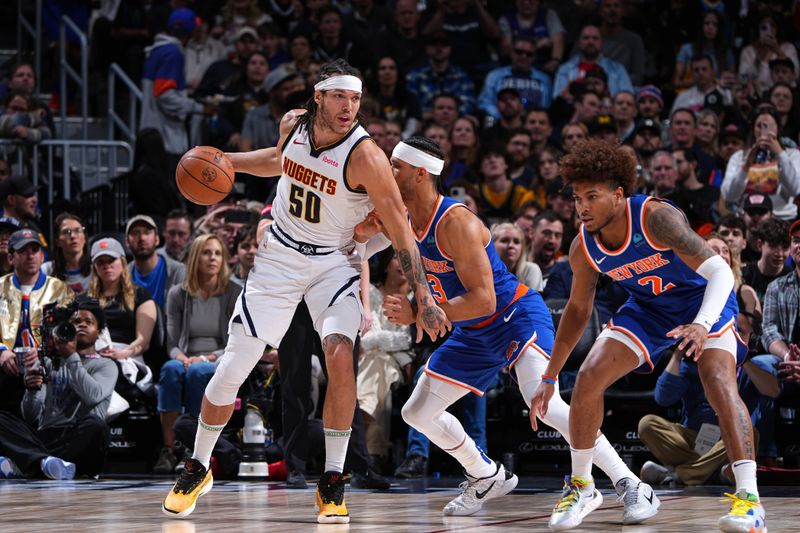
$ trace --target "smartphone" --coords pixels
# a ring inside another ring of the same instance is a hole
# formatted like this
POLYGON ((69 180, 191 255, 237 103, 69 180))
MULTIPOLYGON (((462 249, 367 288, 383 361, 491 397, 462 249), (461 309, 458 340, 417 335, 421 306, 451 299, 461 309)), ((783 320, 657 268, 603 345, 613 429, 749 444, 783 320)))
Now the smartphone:
POLYGON ((233 210, 226 211, 223 216, 224 223, 229 223, 248 224, 252 221, 252 217, 249 211, 245 210, 237 209, 231 209, 233 210))
POLYGON ((449 196, 455 200, 462 203, 466 203, 466 189, 463 187, 451 187, 449 191, 449 196))

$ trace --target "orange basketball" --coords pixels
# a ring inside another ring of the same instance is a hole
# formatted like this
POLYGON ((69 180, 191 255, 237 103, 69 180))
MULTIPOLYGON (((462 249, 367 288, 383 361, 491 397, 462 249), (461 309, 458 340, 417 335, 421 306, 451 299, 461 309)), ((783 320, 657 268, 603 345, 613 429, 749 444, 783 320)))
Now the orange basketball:
POLYGON ((230 194, 233 186, 235 173, 231 161, 222 151, 210 146, 198 146, 188 151, 182 156, 176 169, 176 182, 179 190, 184 197, 195 204, 204 205, 211 205, 221 201, 230 194))

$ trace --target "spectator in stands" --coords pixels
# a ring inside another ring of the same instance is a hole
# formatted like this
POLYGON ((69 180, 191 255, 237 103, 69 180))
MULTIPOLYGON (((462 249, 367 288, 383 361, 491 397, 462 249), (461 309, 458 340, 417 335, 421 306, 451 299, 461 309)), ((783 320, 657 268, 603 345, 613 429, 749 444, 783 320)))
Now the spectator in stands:
POLYGON ((128 196, 132 206, 132 213, 146 215, 161 221, 173 210, 183 208, 185 202, 178 191, 174 176, 177 163, 173 154, 168 154, 165 150, 165 142, 158 128, 147 128, 139 131, 135 145, 133 166, 127 178, 128 186, 128 196))
POLYGON ((761 249, 758 243, 758 234, 761 226, 766 220, 774 218, 772 210, 772 204, 769 196, 762 194, 750 194, 745 197, 742 206, 742 217, 747 228, 746 235, 747 246, 743 249, 742 254, 743 264, 749 264, 757 261, 761 256, 761 249))
POLYGON ((212 31, 213 35, 221 40, 226 47, 228 52, 233 52, 236 47, 235 42, 239 40, 240 36, 239 32, 244 28, 256 28, 261 25, 271 21, 271 17, 267 14, 261 11, 256 0, 228 0, 222 8, 215 21, 215 26, 212 31))
POLYGON ((322 64, 340 58, 344 59, 357 68, 364 70, 370 67, 374 61, 368 50, 357 46, 344 32, 344 22, 341 11, 338 7, 328 4, 318 10, 319 23, 316 44, 313 53, 314 59, 322 64))
POLYGON ((730 106, 733 102, 732 94, 728 89, 719 85, 714 75, 713 66, 710 56, 700 55, 692 58, 691 63, 692 80, 693 84, 680 93, 673 103, 672 112, 682 107, 697 112, 705 106, 713 107, 730 106))
POLYGON ((747 245, 746 237, 747 229, 744 219, 732 213, 728 213, 720 217, 715 232, 721 236, 729 247, 732 257, 736 257, 741 265, 746 263, 741 256, 747 245))
POLYGON ((529 165, 531 154, 531 140, 529 132, 523 128, 519 128, 512 132, 505 145, 504 154, 509 170, 509 177, 516 183, 528 188, 532 185, 535 175, 532 169, 529 165))
POLYGON ((430 116, 431 122, 449 131, 451 130, 455 122, 459 117, 459 101, 458 97, 450 93, 442 93, 435 96, 433 103, 432 111, 430 116))
POLYGON ((798 140, 798 133, 800 133, 800 118, 798 118, 798 109, 795 103, 795 95, 792 87, 786 83, 778 82, 769 90, 766 96, 766 100, 774 106, 780 130, 779 136, 794 140, 798 140))
POLYGON ((234 52, 211 64, 208 68, 195 92, 198 97, 207 97, 219 94, 231 96, 236 96, 234 88, 236 84, 246 73, 247 62, 251 55, 259 50, 260 44, 257 32, 252 26, 243 26, 234 33, 234 52))
POLYGON ((586 125, 581 122, 570 122, 562 128, 561 133, 562 146, 564 151, 568 153, 572 148, 572 147, 588 138, 588 129, 586 125))
POLYGON ((732 50, 726 44, 724 21, 723 15, 716 11, 710 10, 704 13, 701 20, 701 28, 696 33, 695 40, 683 44, 678 52, 673 77, 673 86, 678 90, 685 90, 693 84, 691 66, 692 58, 703 55, 708 56, 711 62, 714 76, 719 79, 724 73, 729 74, 735 70, 735 60, 732 50))
POLYGON ((267 102, 269 94, 266 90, 265 81, 270 71, 269 60, 265 53, 257 50, 250 55, 244 62, 243 75, 231 83, 226 92, 236 97, 235 101, 221 105, 218 123, 224 118, 231 124, 235 133, 223 138, 231 151, 241 149, 241 132, 245 117, 249 110, 267 102))
POLYGON ((610 143, 615 144, 619 142, 618 126, 613 116, 605 114, 599 114, 588 124, 588 128, 590 137, 602 139, 610 143))
POLYGON ((641 38, 638 34, 627 29, 623 25, 623 0, 603 0, 600 8, 601 24, 600 28, 603 41, 602 52, 604 56, 622 65, 629 74, 631 83, 636 86, 642 84, 645 68, 645 57, 646 51, 641 38))
POLYGON ((186 273, 184 265, 168 257, 159 255, 156 252, 159 242, 158 226, 152 218, 146 215, 137 215, 128 220, 126 227, 126 241, 134 256, 134 262, 130 264, 128 268, 132 282, 138 286, 145 288, 156 303, 161 309, 165 309, 167 295, 172 287, 178 285, 184 281, 186 273))
POLYGON ((546 209, 555 212, 561 221, 563 226, 563 232, 561 246, 561 252, 567 254, 572 241, 577 234, 577 228, 575 216, 575 202, 572 193, 572 189, 570 185, 565 186, 561 178, 556 178, 548 183, 545 191, 546 197, 546 209))
POLYGON ((720 130, 720 117, 713 111, 707 108, 701 110, 697 116, 698 121, 697 126, 696 141, 699 147, 705 152, 715 158, 719 155, 718 137, 720 130))
POLYGON ((187 212, 182 210, 172 210, 167 215, 163 235, 165 245, 157 249, 157 253, 168 256, 175 261, 182 262, 192 234, 193 217, 187 212))
POLYGON ((141 129, 154 128, 162 135, 164 151, 172 157, 174 163, 171 168, 175 167, 179 158, 189 147, 189 139, 185 122, 190 115, 202 113, 213 114, 215 107, 209 104, 204 105, 188 97, 184 68, 185 61, 183 47, 188 41, 195 27, 195 13, 186 7, 173 11, 168 20, 166 33, 156 35, 153 45, 147 48, 142 85, 143 99, 139 124, 141 129))
POLYGON ((661 128, 660 124, 655 120, 651 118, 646 118, 638 121, 632 140, 631 145, 642 160, 646 167, 651 166, 653 155, 660 150, 662 145, 661 128))
POLYGON ((141 359, 150 346, 157 315, 157 307, 147 290, 132 281, 122 245, 113 238, 101 238, 92 245, 92 273, 88 291, 78 297, 79 301, 90 299, 98 299, 104 311, 112 345, 100 351, 100 355, 119 361, 130 358, 141 359))
POLYGON ((620 142, 626 144, 632 143, 636 129, 635 119, 637 115, 637 111, 634 92, 620 91, 614 96, 611 114, 617 122, 618 135, 620 142))
POLYGON ((269 70, 271 71, 288 62, 289 57, 284 48, 285 36, 284 30, 278 25, 272 22, 268 22, 258 26, 257 30, 262 46, 262 50, 267 56, 269 63, 269 70))
POLYGON ((455 121, 450 132, 449 138, 451 149, 451 160, 452 164, 448 176, 448 181, 469 178, 465 172, 466 168, 475 168, 479 163, 479 156, 481 148, 478 132, 477 121, 471 117, 461 117, 455 121))
POLYGON ((66 212, 58 215, 55 221, 56 242, 55 242, 54 259, 46 262, 42 265, 42 272, 63 281, 77 294, 86 291, 89 286, 91 270, 91 262, 86 232, 81 217, 66 212))
POLYGON ((549 116, 546 110, 540 108, 530 110, 525 117, 523 126, 530 132, 532 144, 531 145, 531 152, 533 157, 538 157, 549 143, 549 139, 553 132, 553 127, 549 116))
POLYGON ((800 382, 800 331, 797 327, 800 304, 798 297, 800 293, 800 222, 795 221, 789 229, 791 241, 791 255, 795 268, 786 272, 768 286, 764 303, 764 313, 762 342, 769 352, 777 357, 775 361, 781 363, 779 370, 781 377, 784 381, 796 383, 800 382))
POLYGON ((69 480, 80 474, 95 476, 101 472, 109 439, 105 418, 117 378, 117 367, 110 361, 98 356, 95 344, 105 324, 103 311, 96 302, 83 302, 70 321, 77 331, 75 339, 68 342, 56 340, 55 360, 45 359, 44 364, 50 380, 44 381, 35 348, 26 354, 25 385, 26 389, 22 402, 22 419, 11 413, 0 412, 0 463, 5 477, 45 477, 56 480, 69 480))
POLYGON ((622 90, 633 92, 631 81, 624 67, 619 63, 600 54, 603 47, 603 39, 599 28, 595 25, 590 24, 583 27, 580 34, 577 47, 579 53, 559 67, 555 77, 554 88, 554 97, 566 95, 569 89, 569 84, 575 80, 580 80, 594 65, 599 65, 608 76, 608 89, 612 96, 622 90))
POLYGON ((21 228, 18 220, 10 217, 0 217, 0 276, 3 276, 12 272, 13 268, 9 247, 10 236, 21 228))
POLYGON ((519 37, 526 37, 533 40, 535 47, 534 66, 552 76, 565 56, 565 31, 557 14, 552 9, 542 6, 540 0, 516 0, 514 9, 499 18, 498 25, 502 36, 500 52, 505 57, 513 56, 513 41, 519 37))
POLYGON ((667 198, 675 189, 678 179, 678 172, 676 160, 672 153, 662 150, 655 153, 652 158, 650 164, 651 189, 647 193, 657 198, 667 198))
POLYGON ((423 66, 425 54, 425 42, 420 31, 420 21, 421 17, 416 0, 397 0, 394 4, 393 22, 384 40, 385 56, 393 57, 396 61, 399 72, 403 76, 415 68, 423 66))
POLYGON ((653 85, 645 85, 638 90, 636 94, 636 104, 639 116, 643 119, 653 119, 656 123, 660 122, 661 116, 664 106, 663 96, 660 89, 653 85))
POLYGON ((534 193, 536 200, 540 206, 546 205, 546 190, 549 184, 558 178, 559 174, 559 166, 558 161, 562 154, 555 148, 548 146, 540 154, 536 164, 536 175, 535 179, 529 186, 534 193))
POLYGON ((518 228, 522 230, 525 240, 526 251, 525 256, 526 260, 528 260, 530 255, 528 252, 531 246, 531 242, 533 227, 533 220, 540 210, 539 204, 536 200, 532 200, 522 205, 513 216, 511 220, 518 228))
POLYGON ((677 108, 671 114, 670 133, 671 141, 671 145, 664 148, 673 151, 680 149, 690 149, 694 154, 699 164, 698 175, 702 181, 707 181, 714 171, 715 167, 715 162, 713 158, 699 147, 696 140, 696 134, 697 120, 693 111, 683 108, 677 108))
POLYGON ((12 233, 8 244, 13 268, 13 272, 0 278, 0 295, 5 303, 6 311, 0 318, 0 367, 3 371, 0 375, 0 401, 4 409, 17 412, 19 408, 19 401, 23 392, 21 379, 22 370, 19 366, 14 349, 29 349, 41 345, 41 331, 37 325, 41 324, 44 305, 54 302, 65 304, 73 299, 73 292, 60 280, 47 276, 40 271, 43 260, 43 244, 36 232, 29 229, 23 229, 12 233))
POLYGON ((487 114, 497 119, 501 117, 497 104, 500 94, 500 90, 506 88, 514 88, 519 94, 523 105, 526 110, 534 107, 541 108, 548 108, 551 102, 552 90, 549 76, 533 67, 533 61, 536 49, 535 41, 530 37, 519 36, 514 39, 513 47, 511 51, 511 65, 491 70, 486 76, 482 90, 478 99, 479 107, 487 114))
POLYGON ((723 198, 730 202, 739 202, 745 193, 756 193, 770 195, 774 215, 784 220, 791 220, 797 216, 797 207, 793 201, 794 197, 800 194, 800 153, 797 149, 784 146, 782 139, 778 135, 778 119, 770 109, 764 108, 759 111, 754 120, 751 135, 750 146, 734 154, 729 161, 721 188, 723 198))
POLYGON ((230 281, 238 285, 243 287, 249 273, 253 269, 255 256, 258 250, 258 243, 256 239, 256 229, 252 226, 243 226, 237 233, 234 242, 234 248, 236 251, 236 261, 233 265, 230 276, 230 281))
POLYGON ((264 81, 264 89, 268 96, 268 102, 249 109, 245 116, 242 131, 240 149, 245 152, 263 148, 276 146, 280 136, 279 125, 284 114, 288 111, 287 100, 290 95, 304 89, 305 85, 301 75, 284 64, 268 74, 264 81))
MULTIPOLYGON (((506 141, 514 130, 522 127, 522 121, 524 109, 520 94, 515 88, 507 87, 500 89, 497 95, 497 107, 500 117, 491 127, 485 127, 481 133, 481 140, 485 140, 484 144, 497 143, 501 143, 506 141)), ((488 125, 493 119, 487 117, 486 121, 488 125)))
POLYGON ((534 217, 533 228, 532 244, 528 259, 538 265, 541 271, 544 282, 546 287, 547 279, 556 261, 560 248, 561 250, 564 231, 564 227, 558 215, 554 212, 550 210, 543 210, 534 217))
POLYGON ((384 120, 390 120, 404 124, 403 133, 403 138, 407 138, 417 133, 422 125, 422 112, 416 97, 407 91, 406 85, 400 77, 397 61, 389 56, 383 56, 378 60, 376 68, 374 95, 378 98, 381 110, 380 117, 384 120))
POLYGON ((720 193, 719 189, 706 183, 701 182, 698 178, 698 163, 692 151, 687 149, 678 149, 673 151, 678 173, 678 182, 675 188, 668 196, 685 213, 692 228, 701 235, 709 234, 719 216, 717 209, 720 193))
POLYGON ((482 183, 479 190, 479 198, 478 207, 481 212, 491 224, 504 221, 510 218, 522 204, 533 199, 533 193, 526 188, 515 184, 508 176, 508 167, 502 154, 497 148, 489 147, 482 154, 480 158, 480 169, 482 177, 482 183))
POLYGON ((770 60, 786 58, 793 62, 795 72, 800 71, 800 63, 798 59, 797 51, 791 42, 783 40, 780 31, 780 26, 772 15, 767 13, 760 17, 757 25, 751 28, 753 33, 750 43, 742 49, 739 64, 739 75, 754 83, 758 94, 762 94, 768 90, 772 84, 769 66, 770 60))
POLYGON ((17 89, 13 89, 4 101, 4 111, 0 118, 0 137, 8 139, 35 143, 52 138, 52 132, 45 122, 45 113, 43 109, 36 107, 32 96, 17 89))
POLYGON ((459 99, 459 114, 464 115, 472 113, 476 105, 474 83, 463 69, 451 63, 450 59, 452 50, 448 37, 445 33, 435 33, 426 38, 425 52, 428 60, 426 65, 415 69, 408 73, 406 80, 406 85, 409 92, 415 95, 420 104, 424 118, 430 117, 436 95, 446 92, 456 95, 459 99))
POLYGON ((497 253, 510 272, 523 284, 538 291, 542 290, 544 285, 541 271, 536 264, 528 260, 526 238, 522 229, 513 223, 503 222, 491 227, 492 237, 497 253))
POLYGON ((302 33, 295 33, 290 36, 289 43, 289 52, 291 61, 286 64, 287 68, 298 71, 308 80, 311 65, 314 64, 312 43, 310 37, 302 33))
MULTIPOLYGON (((29 63, 24 62, 16 64, 12 72, 7 87, 7 92, 18 91, 31 97, 32 111, 36 111, 40 110, 44 112, 44 123, 51 133, 55 133, 55 127, 51 109, 36 93, 37 74, 34 70, 33 65, 29 63)), ((8 94, 2 94, 3 101, 8 94)))
POLYGON ((746 137, 738 127, 734 124, 729 124, 720 131, 718 139, 719 148, 718 157, 718 164, 724 173, 733 154, 745 148, 746 137))
POLYGON ((164 442, 154 469, 157 474, 171 473, 179 460, 173 453, 175 421, 183 410, 193 416, 199 416, 201 403, 206 385, 211 378, 227 343, 228 324, 241 288, 238 284, 230 282, 227 247, 215 234, 197 236, 190 246, 187 261, 187 275, 184 282, 171 288, 169 292, 167 306, 167 343, 170 359, 161 369, 158 392, 158 405, 164 442))
MULTIPOLYGON (((391 23, 392 16, 388 8, 382 5, 376 5, 375 0, 364 0, 357 2, 353 2, 352 11, 344 16, 345 32, 352 36, 357 46, 372 49, 373 44, 380 42, 381 37, 385 35, 388 28, 391 23)), ((374 61, 377 57, 370 58, 374 61)))
POLYGON ((222 41, 211 36, 207 22, 201 20, 196 26, 192 33, 190 38, 185 47, 185 67, 184 71, 188 91, 191 95, 199 85, 208 68, 214 63, 225 58, 227 54, 225 45, 222 41))
POLYGON ((756 232, 757 240, 757 247, 761 252, 760 260, 749 264, 743 269, 743 278, 745 283, 753 287, 758 295, 759 300, 763 305, 768 286, 776 278, 787 275, 791 270, 786 264, 790 245, 789 224, 779 219, 771 218, 761 222, 756 232))
POLYGON ((595 92, 590 90, 586 90, 576 97, 574 104, 574 111, 569 123, 581 123, 588 127, 601 112, 602 105, 602 101, 599 95, 595 92))
POLYGON ((148 33, 151 40, 159 33, 168 31, 168 20, 173 11, 183 8, 189 7, 189 0, 169 0, 165 2, 157 4, 153 4, 147 12, 148 33))
POLYGON ((43 243, 46 245, 46 242, 41 235, 37 222, 38 216, 37 209, 38 205, 37 188, 32 182, 22 175, 12 175, 7 179, 0 183, 0 198, 2 198, 2 215, 17 220, 22 228, 30 228, 38 232, 43 243))
POLYGON ((770 72, 771 79, 773 83, 773 87, 780 83, 795 87, 797 80, 794 64, 789 58, 778 58, 769 62, 770 72))

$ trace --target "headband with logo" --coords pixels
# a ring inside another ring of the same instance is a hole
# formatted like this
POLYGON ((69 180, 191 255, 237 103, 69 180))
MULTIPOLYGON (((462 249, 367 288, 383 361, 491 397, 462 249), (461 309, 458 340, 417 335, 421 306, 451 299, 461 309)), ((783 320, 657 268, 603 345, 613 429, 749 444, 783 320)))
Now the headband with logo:
POLYGON ((440 175, 444 166, 445 161, 403 142, 399 142, 395 147, 393 151, 392 156, 405 162, 414 167, 425 168, 431 175, 440 175))

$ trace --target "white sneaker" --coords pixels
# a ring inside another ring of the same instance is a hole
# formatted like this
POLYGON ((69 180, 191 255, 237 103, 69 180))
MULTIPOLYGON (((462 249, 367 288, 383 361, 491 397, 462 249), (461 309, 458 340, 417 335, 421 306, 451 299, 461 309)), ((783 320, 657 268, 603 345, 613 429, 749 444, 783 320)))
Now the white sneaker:
POLYGON ((479 511, 485 502, 491 499, 505 495, 512 491, 518 483, 518 477, 512 473, 506 471, 501 463, 495 475, 484 478, 474 478, 466 474, 467 481, 460 483, 461 494, 452 500, 444 508, 442 513, 446 516, 469 516, 479 511))
POLYGON ((0 478, 7 479, 11 479, 15 478, 22 477, 22 473, 14 462, 8 457, 0 456, 0 478))
POLYGON ((669 483, 677 478, 674 468, 658 464, 652 461, 646 461, 640 471, 640 476, 641 480, 648 484, 655 485, 669 484, 669 483))
POLYGON ((603 500, 602 494, 593 486, 593 481, 588 479, 566 476, 562 496, 554 508, 550 518, 549 526, 552 531, 561 531, 571 529, 580 525, 584 517, 601 505, 603 500), (591 495, 584 494, 580 491, 592 485, 591 495))
POLYGON ((731 509, 728 514, 719 519, 718 526, 721 531, 728 533, 767 533, 764 508, 759 501, 758 497, 743 490, 733 494, 725 494, 731 501, 731 509))
POLYGON ((53 456, 49 456, 41 460, 40 467, 45 476, 53 480, 71 480, 75 477, 76 469, 76 465, 53 456))
POLYGON ((660 505, 660 501, 649 484, 642 482, 636 483, 632 478, 623 478, 617 482, 615 488, 619 496, 617 502, 623 502, 624 506, 622 524, 637 524, 657 514, 660 505))

